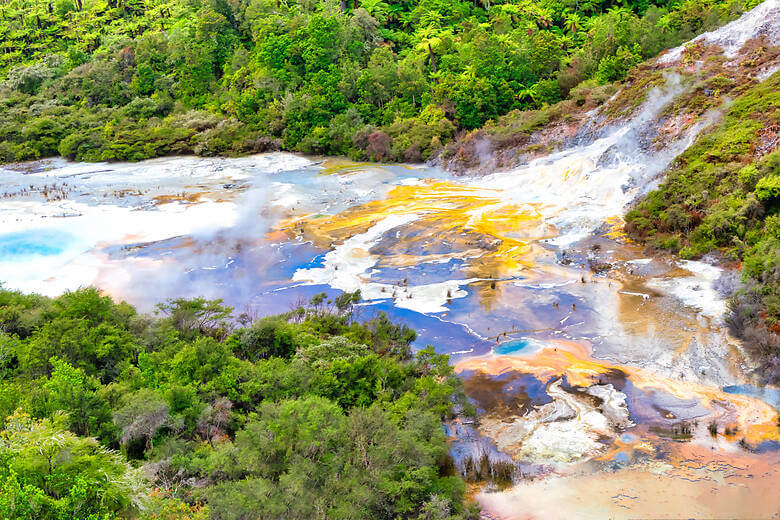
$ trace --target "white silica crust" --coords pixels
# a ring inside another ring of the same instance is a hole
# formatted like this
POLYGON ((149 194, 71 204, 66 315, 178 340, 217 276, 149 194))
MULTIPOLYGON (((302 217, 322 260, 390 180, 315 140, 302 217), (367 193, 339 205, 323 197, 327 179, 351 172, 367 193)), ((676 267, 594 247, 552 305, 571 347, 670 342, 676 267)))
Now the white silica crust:
POLYGON ((679 266, 690 272, 691 276, 681 277, 677 276, 651 279, 647 282, 648 286, 654 288, 678 298, 682 303, 698 310, 704 315, 718 319, 722 317, 726 309, 726 302, 716 289, 715 284, 723 273, 723 269, 704 262, 698 261, 680 260, 679 266))
POLYGON ((553 400, 524 415, 510 419, 502 418, 497 419, 485 418, 481 420, 481 431, 495 440, 499 450, 512 454, 515 459, 530 462, 545 462, 570 463, 597 456, 605 450, 605 445, 598 441, 605 437, 616 437, 624 429, 632 426, 626 404, 626 395, 616 390, 611 384, 590 386, 585 392, 601 399, 604 403, 597 408, 590 400, 564 390, 560 379, 549 384, 546 392, 553 400))
POLYGON ((766 0, 741 17, 724 26, 712 31, 704 33, 691 41, 668 51, 659 58, 658 62, 662 64, 669 64, 678 61, 686 47, 697 42, 720 46, 727 57, 734 57, 739 50, 748 40, 764 35, 772 45, 780 45, 780 0, 766 0))
POLYGON ((413 310, 422 313, 437 313, 446 311, 447 300, 464 297, 468 294, 461 287, 471 283, 477 279, 451 280, 437 283, 408 286, 401 286, 370 281, 371 271, 381 258, 370 253, 371 247, 378 244, 384 233, 419 219, 417 214, 401 214, 387 216, 364 233, 351 237, 325 254, 323 267, 317 267, 297 270, 293 276, 293 281, 317 284, 326 284, 333 288, 348 292, 360 290, 362 298, 366 301, 392 299, 396 307, 413 310))

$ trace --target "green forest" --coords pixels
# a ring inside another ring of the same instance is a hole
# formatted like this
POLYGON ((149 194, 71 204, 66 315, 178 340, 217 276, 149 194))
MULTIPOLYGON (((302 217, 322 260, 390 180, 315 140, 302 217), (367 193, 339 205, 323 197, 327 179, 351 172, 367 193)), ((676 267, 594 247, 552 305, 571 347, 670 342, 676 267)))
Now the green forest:
POLYGON ((543 0, 481 1, 439 0, 327 0, 5 0, 0 9, 0 162, 14 162, 56 155, 85 161, 136 160, 169 154, 194 153, 199 155, 238 154, 279 149, 384 161, 413 162, 430 159, 459 132, 474 129, 509 112, 543 107, 566 98, 580 83, 603 84, 619 80, 637 63, 738 16, 758 0, 543 0))
POLYGON ((432 520, 476 518, 473 506, 464 500, 465 487, 448 453, 441 422, 455 412, 472 413, 446 355, 436 355, 431 347, 411 354, 415 331, 392 323, 382 314, 358 324, 352 317, 359 293, 346 293, 332 300, 317 294, 310 303, 286 314, 252 321, 246 315, 236 316, 218 300, 171 300, 159 305, 154 316, 140 315, 129 304, 114 302, 94 289, 83 289, 52 299, 0 289, 0 455, 0 518, 51 520, 102 520, 136 518, 145 520, 282 518, 297 519, 411 519, 432 520))

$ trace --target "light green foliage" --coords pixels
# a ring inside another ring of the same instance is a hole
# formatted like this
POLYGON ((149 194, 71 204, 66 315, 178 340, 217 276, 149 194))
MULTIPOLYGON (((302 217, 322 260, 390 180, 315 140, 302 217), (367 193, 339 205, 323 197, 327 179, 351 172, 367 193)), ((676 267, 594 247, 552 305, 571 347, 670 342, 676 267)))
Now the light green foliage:
POLYGON ((758 198, 763 201, 771 201, 780 198, 780 175, 774 174, 769 176, 761 178, 756 184, 755 193, 758 198))
POLYGON ((618 4, 605 0, 584 3, 516 0, 478 3, 459 0, 427 0, 415 3, 360 0, 345 3, 199 0, 64 0, 53 2, 11 0, 2 6, 0 32, 0 161, 17 161, 57 154, 77 160, 137 160, 166 154, 193 153, 205 156, 257 152, 278 148, 389 161, 423 161, 440 151, 459 130, 475 129, 511 111, 538 108, 566 97, 574 86, 592 77, 603 83, 619 80, 639 61, 736 16, 745 7, 744 0, 641 1, 618 4))
POLYGON ((52 419, 35 420, 20 411, 5 419, 5 427, 0 436, 0 517, 30 520, 59 520, 65 518, 81 520, 106 520, 137 512, 143 508, 146 483, 140 471, 131 467, 122 456, 103 447, 93 438, 79 437, 65 429, 65 417, 55 414, 52 419))
POLYGON ((67 362, 54 357, 50 361, 53 368, 50 378, 40 378, 41 384, 33 395, 33 408, 38 416, 50 416, 59 411, 67 412, 69 429, 79 435, 96 437, 107 443, 114 441, 114 432, 111 411, 107 402, 99 393, 100 384, 97 378, 87 375, 84 370, 75 368, 67 362))
POLYGON ((609 83, 624 78, 628 71, 641 61, 641 49, 638 44, 634 44, 632 49, 621 46, 617 49, 615 55, 606 56, 600 60, 596 74, 596 79, 602 84, 609 83))
POLYGON ((758 170, 754 164, 749 164, 740 169, 738 173, 738 178, 741 183, 745 186, 749 188, 755 186, 756 182, 757 182, 759 173, 758 170))
POLYGON ((135 315, 135 310, 125 304, 114 304, 110 298, 102 296, 94 288, 67 293, 55 301, 48 311, 47 319, 40 324, 35 335, 23 343, 17 353, 20 369, 32 375, 42 375, 50 372, 50 357, 57 356, 80 368, 84 368, 88 374, 96 376, 104 380, 116 376, 134 356, 138 347, 128 329, 129 322, 135 315))

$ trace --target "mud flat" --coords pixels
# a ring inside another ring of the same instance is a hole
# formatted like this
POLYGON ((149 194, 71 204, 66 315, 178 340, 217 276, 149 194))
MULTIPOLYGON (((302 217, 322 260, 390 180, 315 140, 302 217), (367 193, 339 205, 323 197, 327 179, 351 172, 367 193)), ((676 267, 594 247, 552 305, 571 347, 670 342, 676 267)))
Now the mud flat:
POLYGON ((780 502, 777 498, 776 484, 780 474, 777 462, 769 462, 760 456, 714 457, 709 453, 691 454, 692 458, 669 463, 661 461, 595 473, 573 473, 563 476, 553 476, 519 484, 505 492, 481 492, 476 496, 489 517, 510 520, 553 519, 562 518, 595 519, 664 518, 777 518, 780 502))

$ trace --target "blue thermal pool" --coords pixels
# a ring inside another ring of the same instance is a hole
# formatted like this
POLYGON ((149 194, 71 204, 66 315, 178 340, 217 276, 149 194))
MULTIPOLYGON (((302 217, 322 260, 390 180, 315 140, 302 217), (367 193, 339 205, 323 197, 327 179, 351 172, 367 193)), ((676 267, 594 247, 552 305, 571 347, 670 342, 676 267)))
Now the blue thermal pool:
POLYGON ((38 256, 54 256, 62 253, 66 248, 72 237, 67 234, 60 231, 47 230, 16 232, 0 235, 0 261, 5 261, 22 260, 29 257, 38 256))

